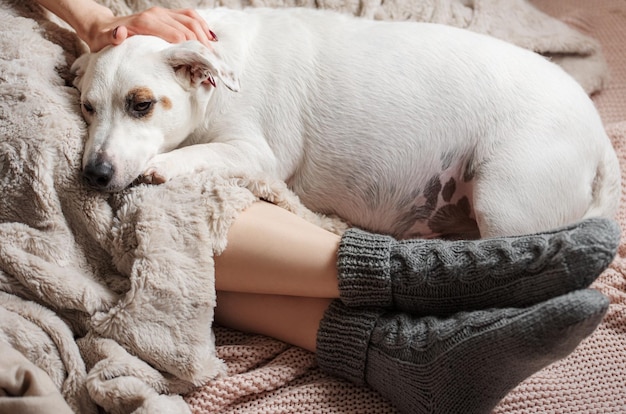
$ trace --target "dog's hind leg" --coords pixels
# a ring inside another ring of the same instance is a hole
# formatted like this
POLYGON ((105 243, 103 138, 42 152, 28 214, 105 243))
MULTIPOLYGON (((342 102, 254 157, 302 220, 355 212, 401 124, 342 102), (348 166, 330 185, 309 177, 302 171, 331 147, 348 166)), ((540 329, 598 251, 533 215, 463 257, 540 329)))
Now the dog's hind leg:
POLYGON ((614 216, 618 207, 621 195, 621 174, 617 157, 614 150, 611 146, 607 146, 604 156, 600 161, 592 185, 592 201, 589 208, 585 214, 585 218, 601 216, 610 218, 614 216))
POLYGON ((582 220, 592 201, 592 191, 595 172, 580 163, 578 169, 571 167, 577 164, 561 153, 550 151, 542 154, 533 154, 534 159, 529 160, 530 154, 524 155, 517 153, 514 161, 502 159, 484 162, 476 173, 474 186, 472 203, 481 238, 527 234, 544 231, 582 220))

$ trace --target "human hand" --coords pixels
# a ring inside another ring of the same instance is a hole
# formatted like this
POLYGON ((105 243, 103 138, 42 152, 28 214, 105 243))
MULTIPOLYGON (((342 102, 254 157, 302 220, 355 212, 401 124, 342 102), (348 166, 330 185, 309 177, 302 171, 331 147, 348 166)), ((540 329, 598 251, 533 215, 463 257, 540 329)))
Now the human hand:
POLYGON ((152 35, 160 37, 171 43, 177 43, 189 40, 197 40, 206 45, 218 39, 209 28, 204 19, 201 18, 195 10, 187 9, 175 10, 158 7, 153 7, 142 12, 127 16, 116 17, 112 15, 102 16, 95 20, 85 39, 92 52, 96 52, 108 45, 120 45, 124 40, 133 35, 152 35))

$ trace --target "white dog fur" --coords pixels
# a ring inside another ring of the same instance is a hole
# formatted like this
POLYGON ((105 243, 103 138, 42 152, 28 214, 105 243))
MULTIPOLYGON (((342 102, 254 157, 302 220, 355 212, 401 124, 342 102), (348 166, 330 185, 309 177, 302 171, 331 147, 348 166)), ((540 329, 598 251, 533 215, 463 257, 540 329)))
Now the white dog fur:
POLYGON ((539 55, 496 39, 447 26, 422 23, 372 21, 311 9, 252 9, 240 11, 225 9, 199 10, 219 39, 210 49, 195 42, 172 45, 155 37, 133 36, 118 46, 81 56, 73 66, 85 118, 90 125, 83 161, 83 173, 90 183, 102 191, 121 191, 141 176, 143 181, 157 183, 204 168, 221 169, 227 174, 244 169, 248 174, 262 174, 286 181, 307 207, 319 213, 335 214, 356 226, 401 237, 483 237, 529 233, 552 228, 590 216, 613 216, 620 196, 620 174, 617 158, 591 100, 568 74, 539 55))

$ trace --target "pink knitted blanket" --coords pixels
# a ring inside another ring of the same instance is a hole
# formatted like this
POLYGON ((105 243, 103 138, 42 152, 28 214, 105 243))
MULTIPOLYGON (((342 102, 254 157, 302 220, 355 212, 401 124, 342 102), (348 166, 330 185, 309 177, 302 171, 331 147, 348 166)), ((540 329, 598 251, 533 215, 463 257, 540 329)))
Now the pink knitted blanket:
MULTIPOLYGON (((263 336, 249 335, 217 327, 216 331, 219 357, 225 360, 228 367, 228 375, 188 394, 185 399, 195 413, 349 413, 374 414, 395 413, 394 408, 374 392, 325 375, 316 368, 313 354, 263 336)), ((611 305, 605 320, 593 335, 586 340, 569 357, 550 366, 523 382, 500 403, 494 413, 626 413, 626 233, 617 258, 593 286, 611 298, 611 305)), ((626 47, 626 0, 605 0, 601 2, 590 2, 586 0, 533 0, 536 6, 600 41, 611 70, 611 81, 601 93, 594 97, 622 163, 622 171, 626 171, 626 47)), ((626 201, 623 197, 617 219, 626 230, 626 201)), ((626 185, 626 174, 621 180, 626 185)))

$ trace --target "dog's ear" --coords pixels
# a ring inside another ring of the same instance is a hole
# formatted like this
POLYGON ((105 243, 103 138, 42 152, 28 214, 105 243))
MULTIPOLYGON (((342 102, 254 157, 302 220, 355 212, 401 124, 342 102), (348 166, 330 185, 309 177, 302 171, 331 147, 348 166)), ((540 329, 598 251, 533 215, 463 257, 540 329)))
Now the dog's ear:
POLYGON ((83 76, 85 73, 91 57, 91 53, 84 53, 75 60, 70 69, 70 73, 74 76, 73 84, 80 92, 82 85, 83 76))
POLYGON ((233 70, 218 56, 216 52, 196 41, 190 41, 175 45, 163 51, 165 60, 175 71, 177 75, 181 77, 193 87, 197 87, 208 82, 215 87, 215 77, 219 78, 230 90, 237 92, 240 88, 239 81, 233 70))

